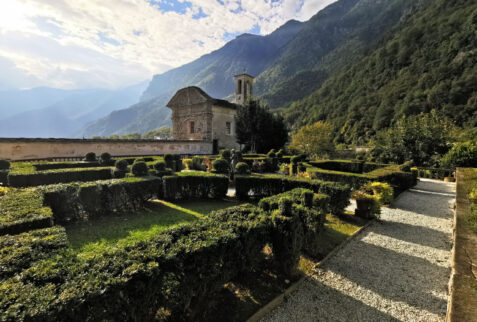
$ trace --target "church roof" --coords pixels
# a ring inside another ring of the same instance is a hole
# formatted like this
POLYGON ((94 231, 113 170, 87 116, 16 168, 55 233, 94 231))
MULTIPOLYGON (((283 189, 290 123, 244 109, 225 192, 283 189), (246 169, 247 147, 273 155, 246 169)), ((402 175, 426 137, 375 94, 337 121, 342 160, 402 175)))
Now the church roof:
POLYGON ((209 102, 214 105, 223 107, 227 108, 236 109, 237 105, 230 102, 226 100, 213 98, 200 88, 195 86, 191 86, 179 90, 176 93, 168 103, 166 107, 178 107, 199 104, 209 102))

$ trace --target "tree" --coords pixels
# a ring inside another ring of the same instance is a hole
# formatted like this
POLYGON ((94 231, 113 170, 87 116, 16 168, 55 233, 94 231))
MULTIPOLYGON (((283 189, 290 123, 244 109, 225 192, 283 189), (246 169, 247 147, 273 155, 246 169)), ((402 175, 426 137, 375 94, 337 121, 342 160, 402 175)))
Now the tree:
POLYGON ((172 136, 172 129, 169 127, 160 127, 162 128, 155 129, 150 131, 143 135, 142 136, 143 139, 153 139, 156 137, 165 138, 171 138, 172 136))
POLYGON ((292 136, 292 141, 289 147, 290 150, 293 150, 311 155, 318 156, 322 154, 331 152, 334 150, 333 139, 333 126, 329 123, 320 121, 313 124, 302 126, 296 134, 292 136))
POLYGON ((429 114, 422 113, 418 115, 400 119, 393 127, 387 130, 379 132, 372 143, 373 147, 370 155, 376 160, 382 162, 404 163, 406 161, 412 160, 417 166, 437 166, 441 157, 450 149, 451 137, 454 127, 448 120, 441 116, 433 110, 429 114))
POLYGON ((282 116, 271 113, 267 107, 263 105, 257 100, 251 100, 244 106, 238 107, 237 114, 235 119, 236 123, 236 127, 237 143, 247 145, 254 152, 267 152, 271 149, 281 149, 288 139, 288 131, 282 116))

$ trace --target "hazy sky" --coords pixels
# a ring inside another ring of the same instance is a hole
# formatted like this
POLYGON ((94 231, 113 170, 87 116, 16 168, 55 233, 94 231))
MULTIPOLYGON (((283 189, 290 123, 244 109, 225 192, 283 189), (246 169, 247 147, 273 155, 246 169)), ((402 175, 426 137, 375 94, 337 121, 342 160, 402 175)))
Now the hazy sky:
POLYGON ((0 89, 46 86, 66 89, 100 87, 115 88, 135 83, 191 61, 222 46, 237 35, 246 32, 265 35, 269 33, 290 19, 307 20, 318 11, 335 0, 152 0, 0 0, 0 89))

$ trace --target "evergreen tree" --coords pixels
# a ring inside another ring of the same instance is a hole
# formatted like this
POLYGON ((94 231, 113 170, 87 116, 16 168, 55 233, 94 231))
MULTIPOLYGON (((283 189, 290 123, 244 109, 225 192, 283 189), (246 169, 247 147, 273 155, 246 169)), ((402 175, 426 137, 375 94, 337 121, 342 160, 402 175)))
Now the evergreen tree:
POLYGON ((271 113, 267 107, 263 105, 257 100, 251 100, 244 106, 238 106, 236 118, 236 127, 237 143, 248 146, 253 152, 266 152, 272 149, 280 149, 286 142, 288 138, 288 131, 282 116, 271 113))

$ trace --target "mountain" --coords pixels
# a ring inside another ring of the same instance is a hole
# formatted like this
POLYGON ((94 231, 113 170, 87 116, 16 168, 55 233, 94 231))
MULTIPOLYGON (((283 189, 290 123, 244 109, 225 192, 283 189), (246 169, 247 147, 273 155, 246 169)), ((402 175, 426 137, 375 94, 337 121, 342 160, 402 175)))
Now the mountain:
POLYGON ((84 129, 81 134, 88 137, 98 135, 124 134, 132 131, 144 133, 164 125, 171 126, 170 111, 165 105, 178 89, 192 85, 200 87, 213 97, 222 98, 234 92, 234 83, 233 76, 245 71, 250 74, 257 75, 267 68, 278 56, 282 47, 286 44, 301 30, 303 23, 291 20, 267 36, 261 36, 249 34, 242 34, 221 48, 190 63, 160 75, 155 75, 141 98, 141 103, 134 105, 127 109, 116 111, 105 118, 101 119, 84 129))
POLYGON ((459 126, 477 127, 477 2, 469 0, 434 0, 404 21, 389 35, 363 57, 359 59, 328 79, 321 88, 310 95, 292 104, 285 112, 288 122, 296 128, 320 120, 330 121, 335 127, 337 143, 354 143, 363 144, 378 131, 389 126, 401 117, 430 111, 434 109, 453 120, 459 126))
POLYGON ((271 107, 285 107, 318 89, 328 77, 340 71, 342 67, 366 52, 371 47, 388 34, 398 23, 417 10, 426 1, 418 0, 342 0, 334 3, 319 12, 308 21, 303 28, 284 49, 276 61, 257 77, 255 84, 255 93, 271 107))
POLYGON ((422 4, 425 0, 339 0, 314 15, 309 21, 303 23, 291 20, 267 36, 244 34, 229 42, 223 47, 188 64, 154 77, 142 97, 141 114, 136 114, 125 109, 98 121, 84 131, 85 135, 97 135, 124 134, 131 129, 143 133, 166 123, 161 119, 156 119, 157 124, 150 120, 158 115, 170 115, 164 110, 159 112, 178 89, 192 85, 200 87, 213 97, 222 98, 234 93, 233 75, 244 72, 257 76, 254 88, 254 95, 258 96, 272 107, 284 107, 308 95, 317 89, 331 76, 338 72, 351 61, 360 57, 380 40, 390 32, 395 25, 412 13, 422 4), (146 103, 155 97, 154 105, 146 103), (129 126, 124 126, 126 121, 130 122, 129 126), (131 114, 137 116, 130 119, 131 114))
POLYGON ((24 91, 16 91, 0 92, 0 98, 2 115, 8 114, 7 117, 0 118, 0 137, 71 137, 75 135, 89 122, 105 116, 117 109, 126 107, 138 101, 148 82, 141 83, 117 90, 98 89, 78 90, 62 90, 47 88, 41 88, 24 91), (16 92, 17 97, 13 96, 16 92))
POLYGON ((4 90, 0 91, 0 120, 27 111, 45 108, 67 97, 76 91, 65 90, 43 87, 39 87, 37 88, 22 90, 4 90))

